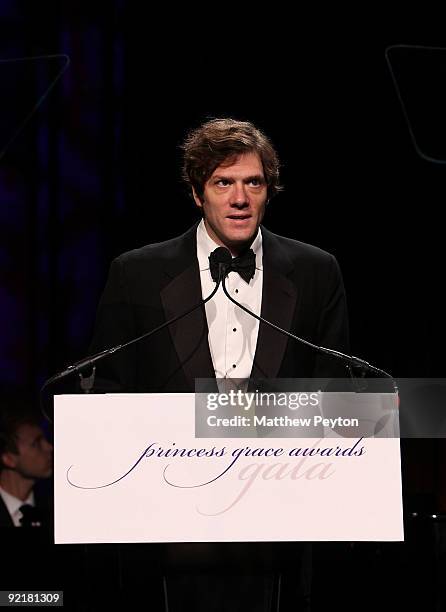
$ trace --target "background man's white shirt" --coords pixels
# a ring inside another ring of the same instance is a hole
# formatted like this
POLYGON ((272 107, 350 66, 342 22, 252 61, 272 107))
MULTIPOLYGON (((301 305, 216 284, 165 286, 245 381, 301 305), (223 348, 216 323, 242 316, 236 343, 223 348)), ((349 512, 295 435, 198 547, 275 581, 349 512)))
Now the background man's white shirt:
POLYGON ((12 495, 4 490, 5 489, 0 488, 0 495, 16 527, 21 527, 20 519, 22 518, 22 512, 20 511, 20 507, 25 504, 28 504, 35 507, 35 500, 33 490, 25 501, 21 500, 12 495))

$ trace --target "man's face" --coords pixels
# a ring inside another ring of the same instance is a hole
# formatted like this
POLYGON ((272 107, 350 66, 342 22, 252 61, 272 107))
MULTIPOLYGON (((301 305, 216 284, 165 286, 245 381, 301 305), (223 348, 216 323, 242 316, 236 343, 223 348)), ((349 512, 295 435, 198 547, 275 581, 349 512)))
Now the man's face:
POLYGON ((3 458, 5 465, 14 470, 24 478, 35 480, 50 477, 53 469, 53 447, 46 439, 42 430, 38 425, 25 423, 19 426, 16 435, 16 444, 18 453, 6 452, 3 458))
POLYGON ((194 191, 194 198, 196 203, 203 211, 206 228, 211 238, 218 244, 231 250, 232 254, 237 254, 245 247, 250 245, 256 233, 264 215, 267 198, 267 187, 260 158, 256 153, 248 153, 238 157, 234 162, 218 166, 205 184, 202 201, 194 191))

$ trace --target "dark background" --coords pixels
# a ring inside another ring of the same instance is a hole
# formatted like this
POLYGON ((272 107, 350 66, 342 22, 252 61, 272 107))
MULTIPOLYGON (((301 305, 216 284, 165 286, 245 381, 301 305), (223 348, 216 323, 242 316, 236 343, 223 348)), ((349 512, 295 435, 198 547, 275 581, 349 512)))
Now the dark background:
MULTIPOLYGON (((313 15, 288 15, 277 8, 216 6, 215 15, 203 10, 200 22, 188 11, 166 6, 168 15, 155 17, 145 2, 0 2, 0 59, 41 58, 0 63, 0 149, 13 138, 0 161, 0 383, 4 388, 20 386, 35 395, 48 377, 87 353, 97 305, 111 259, 123 251, 183 233, 199 217, 181 181, 179 147, 188 130, 210 116, 230 116, 255 122, 274 140, 283 164, 284 192, 270 203, 264 223, 273 232, 311 243, 335 254, 343 272, 350 312, 352 352, 399 377, 442 377, 444 375, 443 343, 445 339, 443 276, 444 223, 441 222, 446 166, 442 162, 441 128, 436 129, 435 101, 444 93, 442 63, 432 51, 421 55, 399 50, 393 57, 414 134, 411 135, 384 52, 393 45, 443 46, 446 41, 414 20, 411 27, 390 26, 388 15, 329 14, 315 7, 313 15), (48 93, 45 93, 70 57, 69 66, 48 93), (420 70, 430 52, 432 72, 420 70), (413 75, 429 74, 422 85, 413 75), (34 110, 23 129, 16 134, 24 120, 34 110)), ((403 452, 406 510, 443 510, 443 445, 420 441, 403 452)))

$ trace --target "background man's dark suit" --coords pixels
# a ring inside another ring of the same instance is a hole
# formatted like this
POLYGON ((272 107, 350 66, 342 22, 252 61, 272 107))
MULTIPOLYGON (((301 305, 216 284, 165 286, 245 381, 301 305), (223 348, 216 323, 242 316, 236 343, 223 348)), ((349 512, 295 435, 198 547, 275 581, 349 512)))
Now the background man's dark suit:
MULTIPOLYGON (((43 528, 41 529, 50 532, 53 528, 53 498, 50 486, 48 481, 40 481, 34 486, 35 506, 39 513, 39 518, 42 522, 43 528)), ((0 495, 0 528, 7 527, 14 527, 14 523, 5 504, 0 495)))
MULTIPOLYGON (((70 595, 79 592, 79 600, 83 597, 83 549, 64 546, 54 547, 54 529, 52 483, 48 480, 38 481, 34 487, 35 505, 42 523, 42 527, 15 527, 7 508, 0 496, 0 534, 2 546, 2 558, 1 585, 7 585, 11 589, 19 589, 23 588, 40 590, 43 588, 61 590, 62 585, 70 593, 69 597, 72 602, 78 595, 70 595)), ((67 596, 63 604, 67 605, 67 596)))
POLYGON ((0 528, 7 527, 14 527, 14 525, 13 521, 5 504, 4 503, 2 498, 0 496, 0 528))
MULTIPOLYGON (((183 235, 163 243, 151 245, 123 254, 113 262, 106 287, 99 306, 92 352, 124 342, 154 328, 198 303, 202 296, 196 248, 196 225, 183 235)), ((342 280, 336 260, 329 254, 315 247, 273 234, 262 227, 263 247, 263 275, 262 316, 281 327, 317 344, 342 351, 348 349, 348 333, 347 314, 342 280)), ((122 390, 134 392, 194 392, 194 378, 212 378, 214 373, 208 342, 208 330, 204 308, 197 310, 169 328, 107 360, 101 367, 100 377, 113 381, 122 390)), ((333 359, 320 355, 261 323, 252 372, 252 378, 319 377, 345 374, 344 368, 333 359)))

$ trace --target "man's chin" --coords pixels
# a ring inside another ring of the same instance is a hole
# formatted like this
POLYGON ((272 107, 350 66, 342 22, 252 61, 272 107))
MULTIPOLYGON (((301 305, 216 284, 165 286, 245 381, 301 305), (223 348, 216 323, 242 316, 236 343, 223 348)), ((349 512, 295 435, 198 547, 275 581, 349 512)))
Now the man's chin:
POLYGON ((249 248, 252 243, 252 238, 242 240, 233 240, 230 242, 228 241, 225 245, 231 252, 234 257, 243 251, 249 248))
POLYGON ((228 248, 233 248, 242 249, 247 247, 251 245, 254 239, 257 234, 257 228, 253 231, 247 232, 236 232, 227 237, 226 243, 228 246, 228 248))

